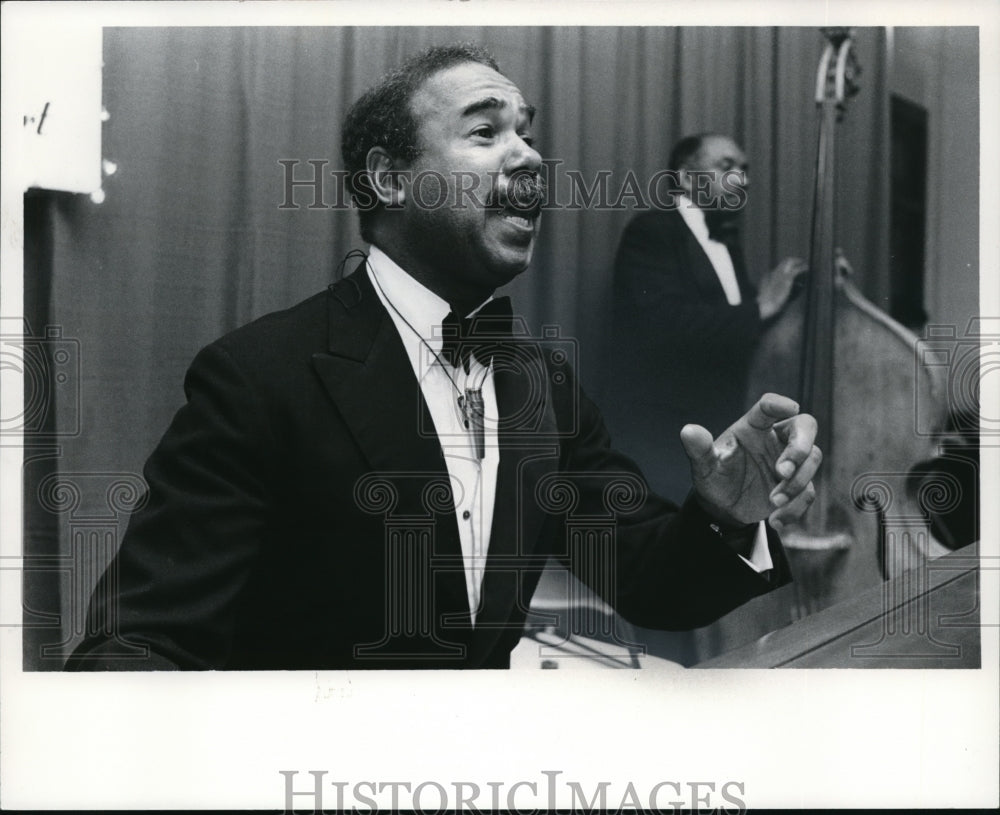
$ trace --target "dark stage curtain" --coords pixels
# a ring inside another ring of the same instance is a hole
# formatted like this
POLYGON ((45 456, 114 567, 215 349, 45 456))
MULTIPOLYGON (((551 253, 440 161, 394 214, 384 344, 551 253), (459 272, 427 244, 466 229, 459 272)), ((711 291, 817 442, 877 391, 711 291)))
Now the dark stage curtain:
MULTIPOLYGON (((142 464, 182 401, 181 378, 198 349, 223 333, 271 310, 291 305, 328 285, 349 249, 362 247, 353 211, 310 207, 312 191, 296 189, 297 208, 279 208, 285 198, 283 160, 298 160, 297 178, 311 176, 310 160, 327 161, 325 171, 339 169, 340 124, 351 101, 404 57, 428 44, 471 39, 490 46, 504 70, 538 108, 537 133, 543 156, 561 161, 555 180, 568 194, 566 169, 590 183, 607 170, 612 203, 631 172, 642 183, 663 167, 670 147, 683 134, 709 130, 730 133, 743 143, 751 161, 751 199, 745 217, 746 255, 756 273, 788 254, 807 254, 816 129, 813 101, 815 66, 824 42, 819 30, 791 28, 489 28, 243 28, 105 29, 103 154, 118 170, 105 180, 103 204, 84 196, 44 193, 32 200, 27 241, 46 244, 26 273, 37 276, 29 309, 33 327, 51 324, 79 343, 79 434, 61 436, 53 480, 53 456, 25 464, 27 545, 71 567, 25 578, 34 611, 61 615, 61 621, 26 632, 26 668, 58 667, 82 629, 87 595, 116 544, 138 493, 142 464)), ((626 196, 621 208, 547 211, 533 267, 509 288, 517 308, 533 326, 554 325, 579 341, 579 371, 585 384, 596 384, 608 309, 613 257, 620 234, 639 202, 626 196)), ((887 294, 887 104, 884 33, 879 28, 856 32, 863 87, 841 129, 839 235, 865 293, 879 305, 887 294)), ((328 175, 325 197, 330 204, 334 190, 328 175)))

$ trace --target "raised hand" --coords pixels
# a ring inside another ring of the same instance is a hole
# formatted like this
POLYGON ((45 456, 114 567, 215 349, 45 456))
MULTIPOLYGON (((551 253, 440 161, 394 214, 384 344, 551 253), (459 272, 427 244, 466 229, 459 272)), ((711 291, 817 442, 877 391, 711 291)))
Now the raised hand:
POLYGON ((807 263, 799 258, 785 258, 775 268, 764 274, 758 286, 758 295, 757 300, 762 320, 766 320, 775 316, 784 308, 790 297, 796 278, 807 271, 807 263))
POLYGON ((765 394, 746 414, 714 440, 710 432, 699 425, 687 424, 681 431, 681 441, 690 460, 694 487, 701 505, 723 526, 740 526, 767 519, 777 528, 801 517, 815 498, 812 480, 822 459, 821 451, 815 446, 816 422, 812 416, 799 413, 799 405, 789 398, 775 394, 765 394))

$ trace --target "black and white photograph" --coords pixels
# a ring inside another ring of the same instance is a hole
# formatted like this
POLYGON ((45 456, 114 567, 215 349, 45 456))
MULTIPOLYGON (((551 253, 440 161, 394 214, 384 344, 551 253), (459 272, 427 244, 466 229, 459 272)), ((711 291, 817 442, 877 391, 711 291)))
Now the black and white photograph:
POLYGON ((791 5, 505 2, 437 0, 410 4, 300 3, 8 3, 3 6, 2 567, 0 805, 7 809, 612 810, 997 806, 998 656, 997 417, 997 110, 1000 12, 986 4, 791 5))

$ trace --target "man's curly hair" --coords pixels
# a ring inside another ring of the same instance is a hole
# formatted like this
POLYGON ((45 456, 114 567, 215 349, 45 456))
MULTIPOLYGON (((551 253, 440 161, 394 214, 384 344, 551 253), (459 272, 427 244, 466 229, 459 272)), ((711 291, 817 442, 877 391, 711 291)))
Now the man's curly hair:
POLYGON ((668 159, 667 169, 676 173, 683 169, 688 169, 688 163, 696 157, 703 147, 705 140, 717 134, 709 132, 704 132, 687 136, 679 140, 673 147, 668 159))
POLYGON ((378 203, 374 196, 366 168, 367 156, 372 147, 381 146, 392 156, 411 162, 420 154, 417 138, 418 124, 412 113, 411 102, 416 91, 433 75, 452 66, 467 62, 479 63, 499 72, 498 64, 486 49, 472 42, 432 47, 413 56, 397 69, 383 77, 379 83, 364 93, 351 107, 346 116, 341 141, 341 152, 347 174, 348 190, 359 209, 362 239, 371 242, 371 220, 378 203))

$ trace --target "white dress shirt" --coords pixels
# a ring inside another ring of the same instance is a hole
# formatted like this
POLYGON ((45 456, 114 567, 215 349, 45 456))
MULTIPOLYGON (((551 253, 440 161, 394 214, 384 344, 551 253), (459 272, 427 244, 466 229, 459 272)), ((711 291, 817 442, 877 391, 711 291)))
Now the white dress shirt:
MULTIPOLYGON (((442 342, 441 324, 451 309, 448 303, 415 280, 382 251, 372 245, 368 257, 367 272, 401 339, 421 389, 442 448, 453 493, 465 569, 466 585, 470 611, 474 626, 481 599, 481 591, 491 534, 499 457, 497 426, 498 415, 492 365, 487 367, 473 357, 468 375, 461 364, 454 367, 440 357, 442 342), (477 457, 472 434, 465 426, 459 400, 467 387, 480 387, 484 404, 485 457, 481 460, 477 457)), ((750 558, 742 558, 756 571, 761 572, 773 568, 762 522, 750 558)))
POLYGON ((730 306, 737 306, 741 304, 741 296, 732 259, 728 250, 724 243, 710 238, 704 211, 694 206, 693 202, 686 196, 682 195, 678 198, 679 204, 678 211, 688 227, 694 235, 710 260, 730 306))

